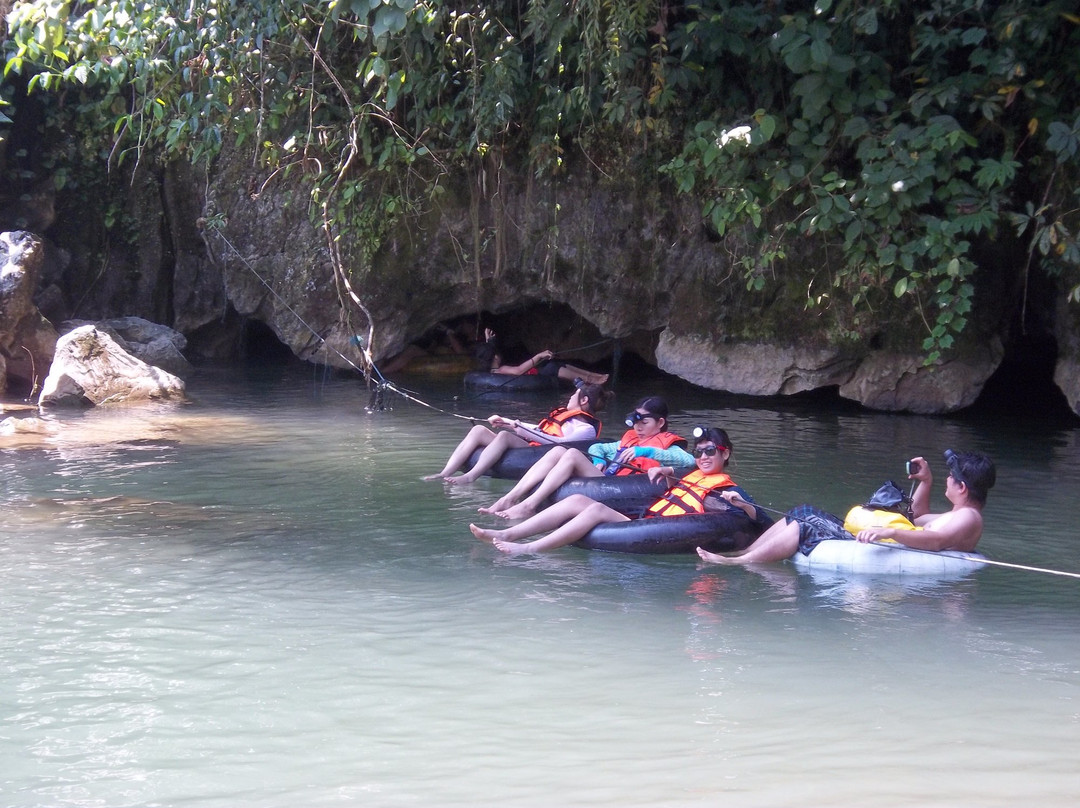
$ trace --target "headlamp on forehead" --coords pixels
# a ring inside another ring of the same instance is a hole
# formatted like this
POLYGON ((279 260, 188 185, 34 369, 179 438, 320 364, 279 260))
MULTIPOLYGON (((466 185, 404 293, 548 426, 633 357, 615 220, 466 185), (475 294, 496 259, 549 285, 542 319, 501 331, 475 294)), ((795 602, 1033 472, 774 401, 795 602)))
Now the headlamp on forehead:
POLYGON ((636 410, 626 414, 625 423, 628 427, 632 427, 641 420, 652 418, 654 419, 658 417, 650 413, 641 413, 636 410))
POLYGON ((730 442, 724 437, 725 433, 721 430, 699 425, 694 428, 692 433, 695 440, 699 441, 707 439, 712 439, 719 448, 731 450, 730 442))

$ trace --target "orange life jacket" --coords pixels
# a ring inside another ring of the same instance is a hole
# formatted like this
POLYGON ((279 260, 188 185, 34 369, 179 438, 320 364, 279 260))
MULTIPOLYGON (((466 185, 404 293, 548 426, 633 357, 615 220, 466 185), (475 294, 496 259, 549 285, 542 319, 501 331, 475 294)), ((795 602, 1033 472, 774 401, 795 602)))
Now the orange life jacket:
MULTIPOLYGON (((593 426, 598 437, 601 429, 601 421, 595 416, 580 409, 570 410, 563 408, 558 408, 552 412, 537 425, 540 432, 557 437, 563 437, 563 424, 572 419, 577 418, 584 420, 593 426)), ((535 441, 530 441, 530 445, 538 446, 542 444, 535 441)))
POLYGON ((661 516, 674 516, 705 512, 704 501, 707 495, 717 489, 732 487, 737 485, 727 473, 706 474, 699 469, 695 469, 673 485, 664 495, 650 506, 646 513, 646 517, 661 516))
MULTIPOLYGON (((620 440, 616 456, 624 449, 637 446, 667 449, 678 443, 685 444, 685 440, 676 434, 668 432, 662 432, 642 440, 633 429, 626 431, 620 440)), ((636 473, 635 469, 644 471, 652 467, 659 467, 661 463, 651 458, 643 457, 636 457, 619 467, 613 476, 623 476, 636 473)))

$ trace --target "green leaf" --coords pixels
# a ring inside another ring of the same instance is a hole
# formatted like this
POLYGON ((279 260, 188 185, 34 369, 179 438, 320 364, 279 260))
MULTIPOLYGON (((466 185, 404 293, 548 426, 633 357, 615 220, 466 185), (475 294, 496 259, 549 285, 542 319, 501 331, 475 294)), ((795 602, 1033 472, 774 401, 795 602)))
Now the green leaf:
POLYGON ((404 11, 396 6, 380 6, 376 12, 374 24, 371 31, 377 40, 388 34, 395 34, 401 32, 405 27, 407 19, 404 11))
POLYGON ((855 28, 858 33, 868 36, 872 36, 877 33, 878 27, 877 9, 871 7, 860 11, 857 15, 855 21, 855 28))
POLYGON ((823 67, 828 66, 832 53, 832 48, 828 41, 821 39, 816 39, 811 42, 810 53, 812 63, 817 67, 823 67))
POLYGON ((766 142, 771 140, 776 130, 777 122, 776 118, 771 115, 762 115, 758 122, 760 131, 762 136, 762 140, 766 142))

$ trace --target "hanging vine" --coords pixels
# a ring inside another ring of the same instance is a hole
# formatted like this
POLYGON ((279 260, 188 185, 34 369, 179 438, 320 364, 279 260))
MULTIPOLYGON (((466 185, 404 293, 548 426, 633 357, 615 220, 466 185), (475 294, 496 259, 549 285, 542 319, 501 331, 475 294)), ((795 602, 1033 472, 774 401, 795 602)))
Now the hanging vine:
POLYGON ((592 165, 665 182, 700 201, 703 221, 718 239, 736 233, 733 259, 750 291, 783 282, 792 245, 810 240, 835 257, 806 296, 806 306, 819 309, 840 303, 868 315, 890 296, 908 301, 924 315, 928 362, 950 349, 971 315, 976 246, 1009 234, 1026 240, 1030 271, 1061 275, 1072 300, 1079 298, 1080 120, 1075 111, 1080 18, 1067 0, 944 0, 915 7, 892 0, 818 0, 809 6, 724 0, 677 6, 660 0, 529 0, 525 3, 447 4, 441 0, 112 0, 108 2, 36 0, 17 3, 9 16, 0 104, 0 136, 16 122, 29 93, 45 111, 44 134, 32 158, 7 155, 8 174, 70 190, 99 165, 126 172, 157 156, 210 164, 228 140, 273 180, 299 170, 307 178, 312 219, 324 230, 339 292, 371 322, 360 280, 396 222, 425 210, 441 193, 450 172, 473 176, 477 203, 494 207, 494 234, 481 233, 478 209, 470 246, 456 245, 478 283, 506 261, 501 185, 507 158, 528 164, 538 177, 557 178, 571 166, 567 154, 583 154, 592 165))

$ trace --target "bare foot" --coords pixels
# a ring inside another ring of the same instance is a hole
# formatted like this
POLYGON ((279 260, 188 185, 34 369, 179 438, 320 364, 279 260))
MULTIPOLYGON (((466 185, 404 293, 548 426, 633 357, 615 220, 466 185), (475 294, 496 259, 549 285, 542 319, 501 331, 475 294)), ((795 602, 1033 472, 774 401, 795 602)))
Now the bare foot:
POLYGON ((446 477, 443 482, 453 485, 466 484, 471 483, 476 479, 468 474, 463 474, 456 477, 446 477))
POLYGON ((492 543, 499 550, 504 553, 511 555, 523 554, 533 552, 530 548, 530 544, 522 544, 506 541, 499 539, 494 539, 492 543))
POLYGON ((505 519, 522 519, 527 518, 535 514, 536 508, 526 502, 522 502, 514 506, 503 510, 494 511, 494 514, 505 519))
POLYGON ((497 514, 514 505, 515 501, 506 501, 506 496, 498 500, 490 506, 478 508, 478 512, 484 514, 497 514))
POLYGON ((421 478, 424 481, 428 481, 440 479, 444 479, 446 475, 442 472, 436 474, 425 476, 421 478))
POLYGON ((709 563, 724 564, 733 564, 738 562, 722 555, 706 551, 700 547, 697 548, 697 553, 701 559, 709 563))
POLYGON ((609 378, 609 374, 594 374, 593 383, 599 385, 605 385, 609 378))
POLYGON ((487 542, 492 543, 496 540, 496 536, 501 531, 497 531, 481 528, 474 524, 470 524, 469 529, 477 539, 487 542))

